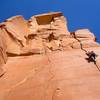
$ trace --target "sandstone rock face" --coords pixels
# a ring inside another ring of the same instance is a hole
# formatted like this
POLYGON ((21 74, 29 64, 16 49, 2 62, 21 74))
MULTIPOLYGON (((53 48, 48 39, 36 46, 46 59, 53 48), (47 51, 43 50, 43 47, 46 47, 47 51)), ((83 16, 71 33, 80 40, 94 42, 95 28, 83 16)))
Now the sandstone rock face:
MULTIPOLYGON (((67 26, 67 22, 65 18, 61 12, 57 12, 53 13, 51 11, 51 13, 36 15, 32 17, 28 20, 26 20, 21 16, 16 16, 8 19, 3 23, 0 25, 2 26, 2 30, 3 34, 5 34, 6 37, 5 37, 7 48, 7 54, 11 56, 12 55, 23 55, 39 53, 44 53, 44 51, 53 50, 62 50, 74 48, 80 48, 80 44, 79 41, 78 41, 70 35, 70 31, 69 33, 67 26), (52 32, 53 36, 54 35, 52 40, 50 41, 49 42, 49 38, 52 32)), ((83 47, 99 46, 95 41, 95 37, 89 30, 83 29, 75 32, 77 39, 79 39, 83 45, 83 47)))
MULTIPOLYGON (((37 47, 35 44, 38 44, 40 41, 41 39, 41 44, 42 48, 44 48, 45 51, 46 46, 42 44, 46 44, 48 40, 49 35, 53 32, 53 35, 54 33, 56 39, 57 39, 63 35, 69 35, 69 34, 66 24, 67 24, 65 19, 62 13, 60 12, 55 12, 57 13, 52 13, 37 15, 32 17, 27 21, 21 16, 16 16, 8 19, 3 23, 2 23, 1 27, 2 25, 2 30, 6 36, 5 39, 6 39, 7 49, 7 53, 10 55, 23 55, 33 53, 33 55, 36 51, 37 47), (32 42, 34 41, 35 43, 32 42), (34 46, 34 50, 33 48, 34 46)), ((43 53, 43 49, 38 48, 37 53, 43 53)), ((54 44, 52 43, 51 43, 52 45, 54 44)))
MULTIPOLYGON (((83 51, 79 49, 75 50, 71 49, 73 50, 71 50, 56 52, 49 53, 45 55, 38 55, 23 57, 13 57, 9 58, 7 63, 5 66, 6 70, 7 70, 3 77, 1 77, 0 82, 0 100, 67 100, 99 100, 100 98, 100 73, 96 66, 92 63, 93 62, 89 63, 84 59, 87 57, 83 51)), ((86 50, 92 50, 96 52, 97 55, 98 53, 97 64, 100 69, 100 47, 96 48, 89 48, 86 50)))
POLYGON ((100 76, 100 44, 96 43, 96 38, 93 33, 92 33, 87 29, 81 29, 74 32, 69 32, 67 26, 67 21, 61 12, 51 12, 49 13, 32 16, 29 20, 25 20, 22 16, 15 16, 8 19, 4 22, 0 24, 0 91, 0 100, 99 100, 100 98, 100 80, 99 82, 100 76), (86 54, 86 51, 95 51, 95 52, 98 56, 96 60, 96 65, 92 62, 88 63, 86 54), (6 70, 5 75, 4 73, 4 69, 6 70))
POLYGON ((4 24, 6 26, 4 28, 6 32, 7 35, 10 35, 6 38, 9 39, 6 41, 10 43, 7 44, 7 52, 9 53, 16 54, 20 55, 21 53, 21 48, 25 47, 26 45, 26 41, 25 36, 26 38, 29 32, 28 25, 27 26, 27 21, 21 16, 16 16, 14 17, 13 17, 9 19, 8 18, 4 24))
POLYGON ((100 45, 95 42, 96 38, 93 33, 92 33, 87 29, 80 29, 82 30, 78 30, 74 33, 76 33, 76 37, 82 42, 84 48, 85 47, 90 47, 95 46, 93 47, 98 46, 100 45))
POLYGON ((1 77, 4 73, 4 69, 3 71, 2 65, 6 63, 7 59, 6 50, 7 46, 6 45, 5 35, 3 33, 1 29, 0 30, 0 75, 1 77))

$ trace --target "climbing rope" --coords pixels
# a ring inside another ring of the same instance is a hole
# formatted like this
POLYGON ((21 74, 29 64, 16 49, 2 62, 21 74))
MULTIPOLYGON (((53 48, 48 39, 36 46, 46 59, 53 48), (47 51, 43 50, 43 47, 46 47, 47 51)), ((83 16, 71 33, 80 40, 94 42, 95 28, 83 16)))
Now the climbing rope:
POLYGON ((100 69, 96 62, 94 63, 100 73, 100 69))
MULTIPOLYGON (((81 44, 81 40, 79 40, 76 36, 75 32, 72 32, 69 34, 73 36, 71 37, 73 37, 80 43, 80 47, 82 51, 83 50, 86 54, 87 52, 83 47, 82 42, 81 44)), ((99 72, 100 72, 100 69, 95 60, 93 60, 94 63, 99 72)))

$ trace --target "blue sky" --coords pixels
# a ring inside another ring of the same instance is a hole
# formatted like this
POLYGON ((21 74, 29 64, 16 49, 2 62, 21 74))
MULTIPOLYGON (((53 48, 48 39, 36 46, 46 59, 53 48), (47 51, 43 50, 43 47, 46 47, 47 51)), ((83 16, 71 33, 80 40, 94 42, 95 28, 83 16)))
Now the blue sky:
POLYGON ((99 43, 100 41, 100 23, 100 0, 0 0, 0 22, 1 22, 10 17, 16 15, 22 15, 27 19, 29 19, 32 15, 37 14, 53 11, 59 11, 63 12, 66 17, 67 17, 68 21, 68 25, 69 31, 74 31, 81 28, 87 28, 91 30, 96 36, 98 40, 99 43))

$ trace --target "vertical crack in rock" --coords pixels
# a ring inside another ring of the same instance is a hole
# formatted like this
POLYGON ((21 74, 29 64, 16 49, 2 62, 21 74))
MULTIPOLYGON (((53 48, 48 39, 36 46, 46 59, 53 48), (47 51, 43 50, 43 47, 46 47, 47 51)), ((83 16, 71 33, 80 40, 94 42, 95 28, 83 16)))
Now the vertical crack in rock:
POLYGON ((51 84, 51 82, 55 75, 54 74, 52 70, 52 68, 55 66, 52 65, 52 61, 50 59, 48 54, 46 52, 45 56, 46 54, 49 64, 49 71, 52 76, 51 77, 48 81, 47 86, 46 86, 44 95, 43 100, 46 100, 46 95, 47 97, 46 93, 50 84, 51 84))

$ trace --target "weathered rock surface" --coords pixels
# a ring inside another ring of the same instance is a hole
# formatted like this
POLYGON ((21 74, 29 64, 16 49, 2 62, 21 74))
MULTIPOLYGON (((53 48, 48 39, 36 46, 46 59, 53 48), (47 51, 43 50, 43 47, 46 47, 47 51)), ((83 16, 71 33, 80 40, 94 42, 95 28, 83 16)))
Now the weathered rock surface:
MULTIPOLYGON (((67 100, 65 99, 72 100, 99 100, 100 98, 100 73, 94 63, 89 63, 84 59, 87 57, 84 52, 85 51, 79 50, 67 50, 69 51, 65 51, 49 53, 45 55, 38 55, 23 57, 13 57, 9 58, 7 63, 4 67, 6 68, 6 72, 4 76, 1 78, 0 79, 0 100, 67 100)), ((93 50, 99 55, 97 59, 97 64, 100 69, 100 47, 96 48, 89 48, 86 50, 93 50)))
MULTIPOLYGON (((25 55, 39 53, 45 53, 43 52, 47 50, 46 48, 48 48, 52 51, 53 50, 60 50, 62 46, 64 48, 62 49, 73 48, 80 48, 79 42, 74 38, 71 36, 69 31, 68 30, 67 26, 67 22, 65 18, 61 12, 54 12, 56 13, 51 13, 36 15, 30 18, 28 21, 26 20, 21 16, 16 16, 8 19, 3 23, 1 24, 3 35, 4 33, 6 37, 5 37, 7 48, 7 50, 6 50, 9 55, 25 55), (54 34, 54 39, 51 39, 51 41, 47 41, 49 40, 48 38, 52 32, 53 36, 54 34), (38 48, 36 47, 39 46, 38 48), (52 50, 50 49, 53 48, 52 50), (61 45, 58 45, 59 44, 61 45)), ((83 29, 84 30, 79 30, 75 32, 77 38, 82 41, 83 45, 83 47, 85 47, 98 46, 98 45, 95 41, 95 37, 89 30, 83 29)))
POLYGON ((3 70, 2 65, 6 63, 7 59, 6 50, 7 46, 6 45, 5 35, 3 33, 1 29, 0 30, 0 76, 2 76, 3 75, 5 71, 3 70))
POLYGON ((81 29, 74 32, 69 32, 67 26, 67 22, 65 18, 61 12, 50 12, 52 13, 43 14, 32 16, 29 20, 25 20, 22 16, 16 16, 8 19, 4 22, 0 24, 0 91, 0 100, 99 100, 100 98, 100 70, 99 72, 100 64, 100 44, 96 43, 96 38, 93 33, 92 33, 87 29, 81 29), (90 50, 95 51, 95 52, 98 56, 96 60, 96 66, 93 62, 89 63, 88 63, 86 59, 86 51, 92 51, 90 50), (4 70, 5 68, 6 72, 4 70))

